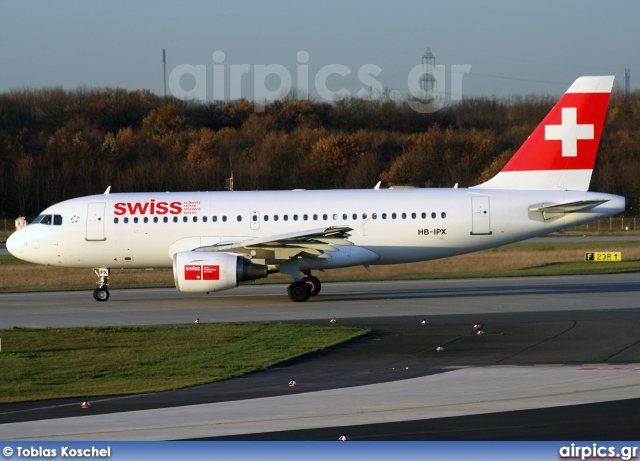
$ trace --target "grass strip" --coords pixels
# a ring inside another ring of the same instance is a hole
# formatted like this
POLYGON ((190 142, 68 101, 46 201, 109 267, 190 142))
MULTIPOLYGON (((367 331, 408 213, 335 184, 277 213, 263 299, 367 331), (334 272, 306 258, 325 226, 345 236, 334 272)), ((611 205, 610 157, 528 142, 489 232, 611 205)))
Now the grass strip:
POLYGON ((265 323, 240 323, 158 326, 55 328, 38 329, 14 328, 0 331, 2 350, 0 354, 0 403, 76 397, 85 399, 90 396, 146 393, 171 390, 228 379, 259 371, 283 362, 337 345, 367 334, 368 330, 334 326, 323 326, 265 323))

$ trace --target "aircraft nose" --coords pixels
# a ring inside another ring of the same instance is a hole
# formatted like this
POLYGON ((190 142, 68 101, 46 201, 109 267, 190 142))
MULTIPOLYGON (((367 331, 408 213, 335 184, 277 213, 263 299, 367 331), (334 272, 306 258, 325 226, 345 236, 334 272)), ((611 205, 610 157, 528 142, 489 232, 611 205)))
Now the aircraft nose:
POLYGON ((14 256, 21 259, 21 254, 23 250, 25 244, 25 240, 19 234, 25 231, 22 229, 11 234, 7 240, 6 245, 7 250, 14 256))

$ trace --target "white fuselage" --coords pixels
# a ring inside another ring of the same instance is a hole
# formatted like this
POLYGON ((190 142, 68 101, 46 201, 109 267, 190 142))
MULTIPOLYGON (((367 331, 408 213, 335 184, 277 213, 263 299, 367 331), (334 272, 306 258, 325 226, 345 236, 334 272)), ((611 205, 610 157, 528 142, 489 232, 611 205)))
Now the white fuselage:
POLYGON ((56 266, 98 268, 150 268, 171 267, 173 253, 229 242, 333 226, 347 226, 353 229, 349 241, 375 257, 354 255, 350 259, 337 257, 304 263, 301 268, 316 269, 365 264, 377 265, 413 262, 441 258, 498 246, 572 227, 625 211, 625 197, 593 192, 463 189, 374 189, 367 190, 143 193, 104 194, 67 200, 43 210, 42 215, 60 216, 57 224, 32 224, 12 235, 8 243, 8 250, 19 258, 36 263, 56 266), (546 216, 529 208, 547 204, 575 202, 585 200, 608 200, 586 211, 546 216))

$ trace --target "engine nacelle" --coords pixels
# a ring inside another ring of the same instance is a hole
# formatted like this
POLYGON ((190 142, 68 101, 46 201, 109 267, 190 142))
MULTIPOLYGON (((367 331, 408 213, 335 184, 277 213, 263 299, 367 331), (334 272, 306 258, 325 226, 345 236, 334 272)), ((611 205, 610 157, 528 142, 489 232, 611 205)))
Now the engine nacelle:
POLYGON ((244 258, 234 254, 191 251, 177 252, 173 257, 173 267, 175 284, 177 289, 182 292, 212 292, 225 290, 237 287, 240 282, 267 277, 267 266, 255 264, 244 258))

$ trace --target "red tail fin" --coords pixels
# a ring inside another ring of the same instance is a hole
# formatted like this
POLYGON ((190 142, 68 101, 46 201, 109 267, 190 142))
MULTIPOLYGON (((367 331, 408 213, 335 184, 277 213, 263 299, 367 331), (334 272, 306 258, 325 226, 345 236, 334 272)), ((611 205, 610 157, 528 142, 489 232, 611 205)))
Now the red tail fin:
POLYGON ((578 78, 499 173, 489 181, 476 187, 483 188, 588 190, 590 180, 597 152, 614 78, 612 75, 601 77, 584 77, 578 78))

